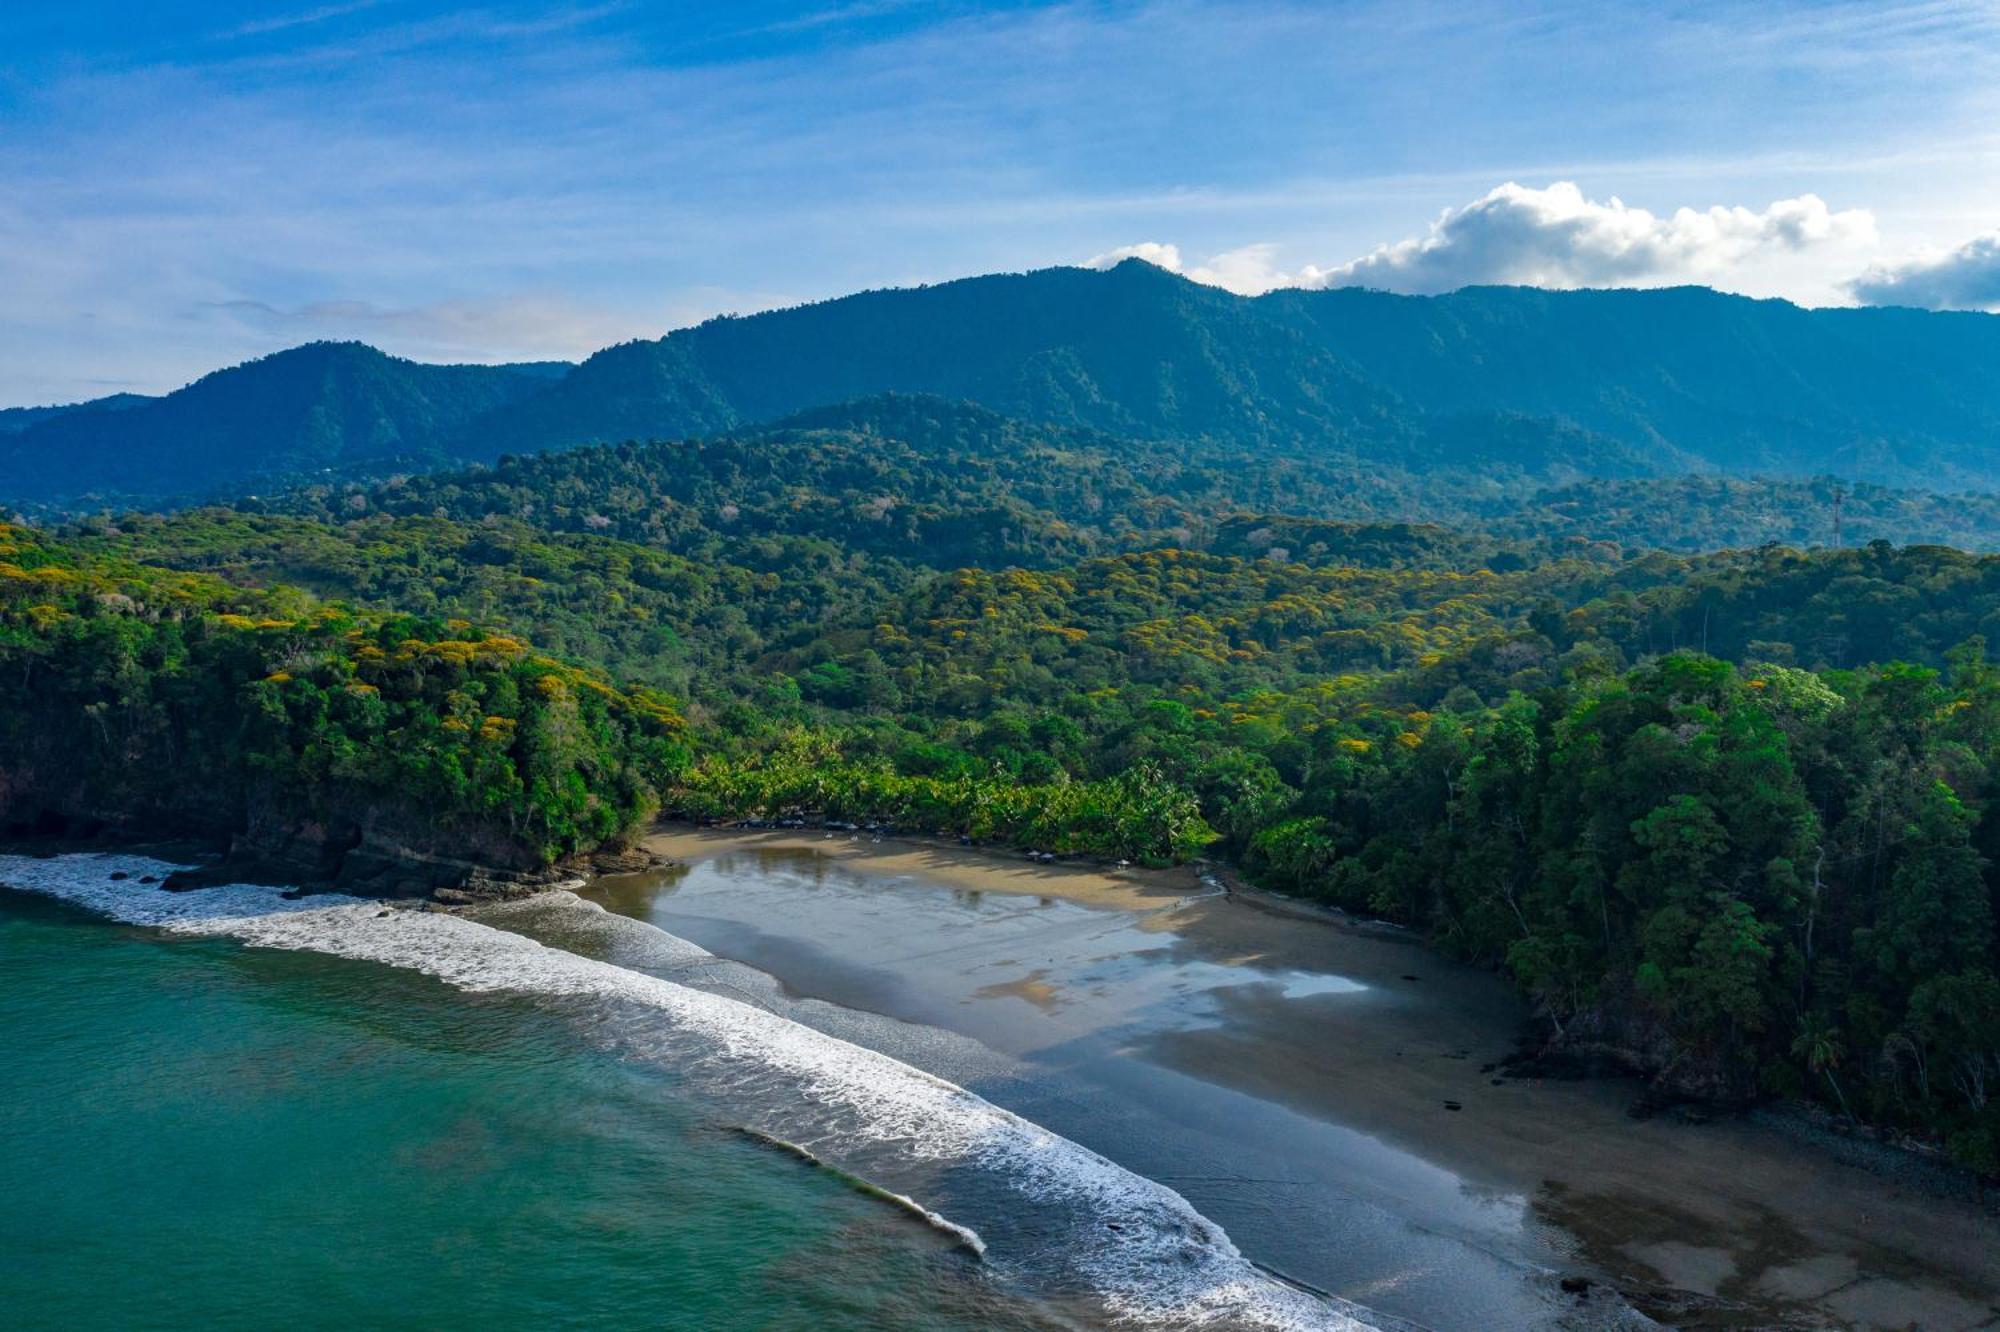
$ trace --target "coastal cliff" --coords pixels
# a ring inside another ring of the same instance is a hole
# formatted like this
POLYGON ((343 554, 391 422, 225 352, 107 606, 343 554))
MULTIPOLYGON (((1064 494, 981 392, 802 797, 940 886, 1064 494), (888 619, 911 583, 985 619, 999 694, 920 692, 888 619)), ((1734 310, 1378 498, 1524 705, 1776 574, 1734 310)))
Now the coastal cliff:
POLYGON ((252 800, 239 823, 216 820, 211 812, 193 807, 136 818, 119 811, 94 811, 49 801, 13 773, 0 773, 0 838, 16 844, 65 847, 169 841, 210 847, 206 861, 167 877, 168 889, 185 890, 232 882, 271 883, 310 892, 327 891, 391 899, 425 899, 453 905, 521 897, 605 873, 635 872, 669 863, 629 841, 608 842, 546 862, 498 821, 433 823, 392 808, 365 804, 336 809, 303 809, 267 796, 252 800))
POLYGON ((244 590, 217 579, 83 557, 29 529, 0 528, 0 836, 46 839, 183 839, 226 848, 230 875, 402 897, 508 896, 573 877, 595 857, 619 857, 658 804, 657 792, 685 760, 681 718, 666 698, 644 688, 617 689, 602 675, 467 623, 355 610, 288 589, 244 590))

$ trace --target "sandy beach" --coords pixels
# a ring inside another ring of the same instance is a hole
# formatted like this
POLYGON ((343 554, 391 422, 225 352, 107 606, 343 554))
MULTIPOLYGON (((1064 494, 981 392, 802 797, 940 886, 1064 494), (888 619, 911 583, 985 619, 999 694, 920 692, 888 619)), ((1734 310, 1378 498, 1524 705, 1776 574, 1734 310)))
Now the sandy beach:
POLYGON ((1634 1082, 1514 1080, 1495 1066, 1511 1049, 1524 1012, 1501 977, 1450 963, 1397 933, 1220 894, 1193 872, 1078 867, 850 834, 664 829, 647 844, 686 868, 601 881, 591 896, 776 977, 789 992, 973 1038, 1017 1063, 1012 1085, 985 1093, 1185 1192, 1256 1258, 1349 1298, 1431 1327, 1600 1326, 1611 1316, 1600 1301, 1559 1292, 1561 1274, 1614 1284, 1648 1315, 1681 1327, 2000 1328, 2000 1221, 1930 1186, 1921 1171, 1862 1170, 1765 1121, 1632 1118, 1634 1082))

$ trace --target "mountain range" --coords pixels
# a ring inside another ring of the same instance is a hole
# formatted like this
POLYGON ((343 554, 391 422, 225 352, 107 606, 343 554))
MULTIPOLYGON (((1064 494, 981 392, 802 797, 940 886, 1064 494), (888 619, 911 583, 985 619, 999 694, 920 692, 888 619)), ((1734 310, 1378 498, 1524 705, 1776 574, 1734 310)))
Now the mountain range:
POLYGON ((1034 423, 1153 441, 1180 441, 1418 477, 1449 473, 1491 487, 1710 473, 1798 478, 1829 475, 1929 489, 2000 489, 2000 317, 1883 308, 1814 310, 1695 288, 1565 292, 1477 287, 1431 298, 1346 289, 1237 296, 1134 260, 1105 271, 1063 268, 867 293, 753 316, 717 318, 662 338, 612 346, 575 365, 437 366, 393 358, 358 343, 315 343, 215 373, 169 395, 0 413, 0 495, 17 503, 145 502, 220 496, 317 477, 366 478, 593 443, 712 435, 882 393, 940 395, 1034 423))

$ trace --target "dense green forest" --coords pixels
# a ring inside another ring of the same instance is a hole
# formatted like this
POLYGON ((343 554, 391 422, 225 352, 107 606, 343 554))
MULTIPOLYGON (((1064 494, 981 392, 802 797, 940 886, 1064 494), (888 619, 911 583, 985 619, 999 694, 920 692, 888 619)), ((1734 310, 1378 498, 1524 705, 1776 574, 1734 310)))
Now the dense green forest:
MULTIPOLYGON (((1051 851, 1163 861, 1218 854, 1264 885, 1415 926, 1456 954, 1507 969, 1534 998, 1562 1049, 1620 1059, 1666 1090, 1726 1099, 1789 1095, 1936 1142, 1980 1169, 2000 1170, 2000 963, 1991 862, 2000 851, 2000 678, 1983 649, 2000 638, 2000 559, 1934 545, 1730 542, 1829 523, 1834 483, 1678 478, 1576 481, 1549 503, 1479 514, 1490 496, 1433 494, 1449 523, 1390 520, 1411 506, 1384 481, 1378 510, 1341 509, 1353 473, 1321 459, 1027 426, 965 403, 893 395, 703 440, 602 446, 371 483, 326 482, 226 507, 93 515, 42 530, 8 527, 0 555, 0 741, 9 821, 183 826, 237 834, 261 822, 353 820, 386 809, 534 864, 619 842, 656 809, 693 817, 822 817, 1051 851)), ((1841 494, 1846 537, 1938 524, 1983 531, 1990 504, 1848 485, 1841 494)))
POLYGON ((1794 480, 1692 476, 1593 478, 1563 467, 1530 473, 1503 463, 1476 469, 1367 466, 1305 448, 1249 453, 1214 441, 1154 440, 1020 422, 965 401, 892 394, 799 414, 766 427, 699 439, 622 444, 502 458, 495 467, 406 476, 391 483, 315 484, 251 502, 243 507, 337 521, 378 514, 520 519, 551 530, 614 535, 692 555, 711 556, 744 535, 820 537, 868 553, 939 566, 1010 563, 1042 567, 1090 555, 1164 544, 1261 555, 1272 545, 1313 560, 1340 553, 1341 531, 1359 523, 1403 530, 1412 519, 1450 527, 1435 534, 1458 563, 1543 557, 1580 541, 1694 552, 1769 544, 1824 545, 1847 544, 1884 540, 2000 550, 2000 498, 1979 494, 1949 496, 1818 477, 1794 480))
POLYGON ((546 530, 514 518, 464 522, 444 518, 373 516, 333 524, 282 515, 206 507, 166 517, 128 513, 114 522, 84 522, 67 530, 78 548, 106 555, 129 555, 182 570, 208 572, 243 586, 291 585, 323 596, 391 610, 511 626, 544 648, 600 664, 622 678, 693 692, 704 682, 729 680, 741 662, 755 660, 776 644, 808 638, 824 619, 858 614, 892 591, 910 586, 918 571, 811 539, 754 539, 732 545, 729 559, 687 556, 620 539, 546 530))
POLYGON ((533 865, 619 839, 657 805, 657 792, 686 761, 685 722, 668 698, 642 687, 615 688, 600 672, 538 653, 517 639, 453 620, 352 610, 287 588, 256 589, 78 550, 18 528, 0 528, 0 752, 7 754, 5 814, 16 829, 120 823, 145 831, 240 833, 254 817, 338 822, 386 808, 408 808, 440 835, 477 834, 494 853, 533 865))

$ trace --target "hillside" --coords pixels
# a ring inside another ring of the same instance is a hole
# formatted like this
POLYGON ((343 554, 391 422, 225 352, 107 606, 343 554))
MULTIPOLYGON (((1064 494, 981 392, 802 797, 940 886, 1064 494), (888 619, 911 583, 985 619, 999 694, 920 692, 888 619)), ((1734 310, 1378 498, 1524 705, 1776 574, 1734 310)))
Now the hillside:
POLYGON ((448 515, 461 521, 520 520, 554 531, 607 535, 700 557, 764 538, 824 540, 870 556, 933 566, 1037 566, 1161 544, 1259 556, 1274 551, 1319 562, 1356 548, 1355 523, 1371 530, 1414 522, 1452 525, 1452 563, 1525 558, 1555 542, 1608 541, 1627 549, 1714 550, 1767 544, 1832 545, 1834 493, 1842 492, 1844 542, 1946 543, 1973 550, 2000 549, 2000 497, 1948 496, 1819 478, 1793 481, 1694 476, 1589 478, 1554 466, 1540 476, 1499 467, 1355 466, 1302 451, 1251 451, 1216 441, 1143 440, 1094 430, 1029 424, 968 402, 889 393, 704 438, 594 446, 507 457, 496 466, 405 477, 389 483, 317 486, 256 502, 251 507, 340 521, 368 515, 448 515))
POLYGON ((327 472, 363 472, 397 466, 436 466, 453 460, 448 445, 472 421, 545 385, 564 366, 429 365, 393 358, 359 343, 314 343, 216 372, 161 398, 103 400, 45 414, 0 437, 0 488, 12 501, 131 497, 155 501, 232 494, 327 472))
POLYGON ((0 655, 12 664, 0 689, 0 832, 89 834, 94 828, 230 841, 239 871, 288 882, 337 880, 349 888, 396 897, 470 889, 505 894, 547 884, 552 863, 623 841, 651 808, 655 790, 684 755, 682 718, 658 694, 543 655, 517 639, 471 625, 325 605, 291 587, 254 589, 54 541, 31 530, 0 524, 0 655))
POLYGON ((1209 442, 1146 441, 1085 429, 1032 425, 960 400, 892 394, 801 413, 773 424, 702 438, 595 446, 506 457, 496 467, 407 477, 387 484, 314 488, 264 502, 287 512, 340 519, 375 512, 403 515, 442 513, 467 521, 509 517, 563 532, 607 534, 697 555, 746 538, 801 537, 834 541, 858 551, 935 566, 1041 564, 1137 546, 1198 543, 1216 521, 1245 509, 1363 517, 1449 502, 1450 484, 1438 481, 1431 496, 1403 472, 1361 480, 1344 464, 1302 455, 1256 454, 1209 442))

